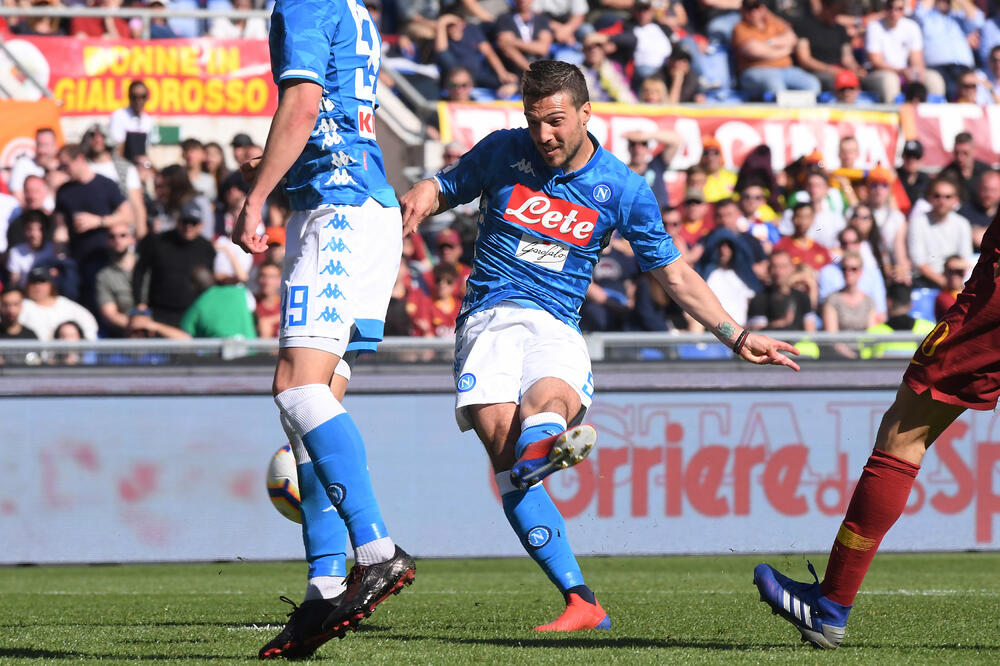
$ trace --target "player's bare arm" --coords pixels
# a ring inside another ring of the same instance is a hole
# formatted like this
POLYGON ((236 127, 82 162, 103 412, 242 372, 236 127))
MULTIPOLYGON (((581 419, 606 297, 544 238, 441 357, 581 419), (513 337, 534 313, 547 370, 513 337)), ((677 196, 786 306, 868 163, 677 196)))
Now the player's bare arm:
POLYGON ((302 152, 315 126, 323 90, 319 84, 296 78, 285 85, 281 99, 270 128, 263 155, 256 170, 256 175, 243 207, 233 227, 232 240, 246 251, 257 254, 267 250, 267 236, 257 233, 265 200, 302 152))
POLYGON ((437 179, 429 178, 417 182, 413 187, 400 198, 400 202, 403 224, 403 236, 408 235, 416 230, 421 222, 429 216, 438 214, 450 208, 447 198, 441 192, 437 179))
POLYGON ((701 277, 684 260, 677 260, 653 272, 653 276, 664 290, 690 315, 715 334, 720 341, 734 349, 744 360, 757 364, 770 364, 783 365, 799 371, 799 365, 781 352, 797 355, 798 351, 789 343, 751 332, 738 325, 724 309, 718 299, 701 277))

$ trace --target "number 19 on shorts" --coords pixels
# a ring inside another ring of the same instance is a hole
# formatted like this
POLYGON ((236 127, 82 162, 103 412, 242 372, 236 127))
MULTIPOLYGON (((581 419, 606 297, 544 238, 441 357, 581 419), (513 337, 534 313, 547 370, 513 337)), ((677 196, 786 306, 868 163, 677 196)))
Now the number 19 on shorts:
POLYGON ((285 303, 286 321, 286 326, 289 327, 305 325, 307 321, 308 291, 308 286, 298 285, 289 287, 287 299, 285 303))

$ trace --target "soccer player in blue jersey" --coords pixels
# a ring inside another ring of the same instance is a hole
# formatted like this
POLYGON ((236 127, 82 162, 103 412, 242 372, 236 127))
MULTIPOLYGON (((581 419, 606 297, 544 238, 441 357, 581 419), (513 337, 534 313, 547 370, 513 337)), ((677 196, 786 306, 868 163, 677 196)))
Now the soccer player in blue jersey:
POLYGON ((457 389, 456 418, 462 430, 475 429, 490 457, 505 514, 522 544, 564 596, 567 608, 557 620, 536 628, 542 632, 610 628, 610 620, 587 585, 567 539, 564 520, 539 481, 552 472, 581 461, 597 441, 593 427, 577 424, 592 400, 594 385, 587 349, 578 326, 579 310, 600 252, 615 230, 630 242, 643 270, 650 271, 671 297, 740 356, 753 363, 799 367, 780 351, 796 353, 789 344, 743 330, 724 310, 704 281, 684 262, 662 224, 655 198, 646 182, 605 149, 585 129, 591 113, 586 83, 576 66, 556 61, 537 61, 524 73, 522 95, 527 128, 492 132, 452 166, 417 184, 401 198, 405 234, 414 231, 423 218, 481 196, 481 216, 473 266, 458 323, 454 369, 457 389))
POLYGON ((362 436, 341 403, 350 374, 350 360, 360 351, 374 351, 382 336, 384 319, 401 256, 400 213, 393 189, 387 184, 381 152, 375 139, 374 114, 381 45, 377 30, 362 0, 276 0, 271 20, 270 45, 273 76, 279 88, 279 102, 260 163, 245 169, 253 182, 233 231, 233 240, 249 252, 262 253, 267 247, 261 217, 264 200, 282 178, 293 212, 287 225, 279 351, 272 391, 296 458, 302 502, 303 536, 310 570, 304 602, 295 607, 285 628, 260 650, 260 658, 306 658, 328 639, 343 636, 390 594, 412 581, 416 569, 413 560, 391 540, 373 494, 362 436), (345 580, 345 540, 349 534, 356 563, 345 580))

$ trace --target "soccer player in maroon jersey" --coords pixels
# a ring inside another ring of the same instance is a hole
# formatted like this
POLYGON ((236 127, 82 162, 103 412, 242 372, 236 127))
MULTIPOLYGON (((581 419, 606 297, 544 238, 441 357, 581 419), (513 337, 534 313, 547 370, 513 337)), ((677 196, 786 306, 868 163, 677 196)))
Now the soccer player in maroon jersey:
POLYGON ((980 259, 962 293, 914 354, 892 406, 887 410, 878 429, 874 450, 865 466, 835 540, 822 583, 802 583, 787 578, 765 563, 756 566, 753 579, 764 601, 799 630, 805 640, 820 648, 835 649, 843 640, 849 611, 882 539, 902 513, 926 450, 965 409, 994 410, 1000 392, 1000 216, 996 217, 984 235, 980 259))

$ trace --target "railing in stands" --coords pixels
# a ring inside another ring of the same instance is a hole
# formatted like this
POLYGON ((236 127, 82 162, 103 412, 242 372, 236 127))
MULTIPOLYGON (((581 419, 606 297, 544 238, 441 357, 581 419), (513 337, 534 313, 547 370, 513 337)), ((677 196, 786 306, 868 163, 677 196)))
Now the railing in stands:
MULTIPOLYGON (((232 363, 271 364, 278 347, 277 339, 198 339, 176 340, 154 339, 104 339, 95 341, 70 341, 0 340, 0 358, 4 366, 74 365, 84 367, 96 366, 206 364, 232 363)), ((585 338, 592 360, 596 362, 663 361, 716 361, 731 358, 732 353, 710 334, 670 333, 626 333, 588 333, 585 338)), ((449 338, 423 338, 389 337, 381 344, 376 362, 405 363, 450 363, 453 357, 454 340, 449 338)), ((827 333, 799 332, 771 332, 774 337, 794 343, 808 342, 818 348, 827 348, 839 342, 853 348, 904 343, 911 348, 924 337, 908 333, 876 335, 853 332, 827 333)), ((896 350, 906 355, 906 347, 896 350)))

